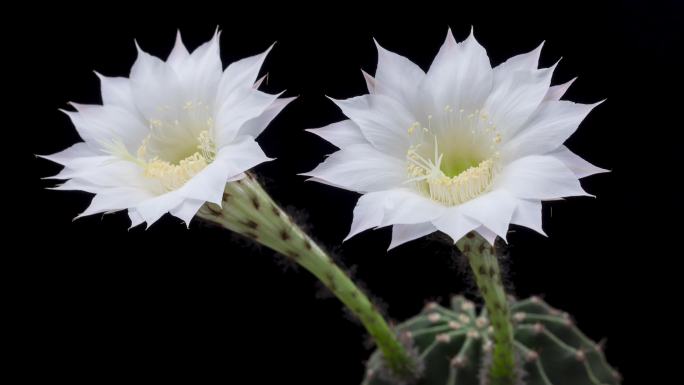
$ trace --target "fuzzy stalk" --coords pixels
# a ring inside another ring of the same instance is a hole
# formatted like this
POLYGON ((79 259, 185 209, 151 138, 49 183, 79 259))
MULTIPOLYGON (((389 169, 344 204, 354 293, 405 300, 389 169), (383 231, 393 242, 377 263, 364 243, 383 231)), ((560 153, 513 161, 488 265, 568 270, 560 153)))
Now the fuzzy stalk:
POLYGON ((471 232, 457 242, 457 246, 468 260, 469 265, 473 273, 480 293, 484 301, 493 330, 492 338, 494 342, 491 359, 491 366, 488 371, 490 385, 514 385, 517 379, 516 370, 513 325, 511 321, 510 312, 507 296, 502 282, 500 265, 493 246, 475 232, 471 232))
POLYGON ((392 375, 403 382, 415 378, 418 365, 371 301, 321 247, 314 242, 271 198, 253 176, 249 175, 238 181, 227 183, 224 191, 222 206, 207 202, 196 214, 201 218, 248 237, 265 246, 286 256, 313 274, 358 318, 383 354, 385 364, 392 375))

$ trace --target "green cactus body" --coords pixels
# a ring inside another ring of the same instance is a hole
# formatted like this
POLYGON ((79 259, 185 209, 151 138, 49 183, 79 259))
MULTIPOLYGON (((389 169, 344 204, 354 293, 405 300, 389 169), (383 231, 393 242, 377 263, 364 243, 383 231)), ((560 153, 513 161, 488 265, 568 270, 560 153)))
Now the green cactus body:
MULTIPOLYGON (((509 300, 514 338, 514 345, 518 364, 517 373, 519 384, 534 385, 616 385, 621 383, 620 375, 607 363, 600 346, 584 335, 575 325, 567 314, 552 308, 539 298, 534 297, 521 301, 509 300)), ((478 385, 489 384, 488 374, 490 370, 494 331, 484 308, 478 314, 473 303, 460 296, 454 296, 448 309, 435 303, 428 304, 421 313, 399 325, 397 330, 412 341, 422 360, 424 367, 422 377, 415 385, 478 385)), ((376 351, 369 360, 364 385, 393 385, 383 375, 382 358, 376 351)))

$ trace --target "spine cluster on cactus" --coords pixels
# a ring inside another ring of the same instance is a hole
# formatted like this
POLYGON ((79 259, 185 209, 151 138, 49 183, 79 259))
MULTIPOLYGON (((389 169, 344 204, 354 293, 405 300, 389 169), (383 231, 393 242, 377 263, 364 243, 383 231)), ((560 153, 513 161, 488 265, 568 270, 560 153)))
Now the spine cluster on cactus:
POLYGON ((388 377, 398 381, 416 378, 419 370, 417 361, 380 314, 376 307, 339 266, 275 203, 254 177, 248 174, 244 179, 226 184, 221 206, 210 203, 205 204, 196 215, 210 222, 216 223, 230 230, 243 235, 288 257, 317 277, 362 323, 382 353, 384 367, 388 368, 388 377))
MULTIPOLYGON (((553 308, 536 296, 522 301, 509 300, 513 330, 516 359, 516 383, 528 385, 617 385, 621 383, 620 375, 607 363, 601 347, 583 334, 567 314, 553 308)), ((454 296, 449 309, 436 303, 429 303, 421 313, 398 326, 398 331, 412 340, 418 350, 424 366, 423 375, 416 385, 487 385, 491 383, 488 375, 492 360, 494 330, 486 307, 477 313, 474 304, 461 296, 454 296)), ((376 351, 369 360, 364 385, 393 385, 377 375, 382 362, 376 351)))

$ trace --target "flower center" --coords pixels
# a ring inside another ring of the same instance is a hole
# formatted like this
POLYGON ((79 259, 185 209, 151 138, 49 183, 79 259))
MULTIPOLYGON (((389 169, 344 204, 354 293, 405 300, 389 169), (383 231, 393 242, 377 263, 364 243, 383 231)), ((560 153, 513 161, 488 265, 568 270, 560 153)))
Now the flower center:
POLYGON ((143 167, 145 176, 159 180, 163 187, 168 191, 174 190, 183 186, 186 182, 204 169, 209 164, 214 160, 216 152, 215 144, 208 131, 206 130, 200 133, 197 139, 196 151, 190 155, 180 160, 175 164, 165 160, 163 160, 156 156, 147 160, 147 147, 151 136, 147 137, 138 149, 138 159, 143 167))
POLYGON ((413 185, 418 191, 436 201, 448 206, 458 205, 474 198, 487 191, 498 170, 498 146, 501 141, 501 136, 494 125, 489 121, 486 113, 478 110, 471 113, 461 110, 457 114, 447 105, 443 114, 436 119, 431 115, 427 115, 427 126, 417 121, 408 130, 412 143, 407 152, 407 182, 413 185))
POLYGON ((111 153, 121 158, 138 164, 143 170, 144 176, 159 181, 163 190, 168 191, 180 188, 189 180, 200 172, 215 159, 217 150, 214 138, 214 123, 210 106, 201 102, 188 102, 178 109, 159 107, 157 116, 149 120, 149 132, 137 149, 136 155, 132 155, 123 143, 116 141, 106 145, 106 149, 111 153))

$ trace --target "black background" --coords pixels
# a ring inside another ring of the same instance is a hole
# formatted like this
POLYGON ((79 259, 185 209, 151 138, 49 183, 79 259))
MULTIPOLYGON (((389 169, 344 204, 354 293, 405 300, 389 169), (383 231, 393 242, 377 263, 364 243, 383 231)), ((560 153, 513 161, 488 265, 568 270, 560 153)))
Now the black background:
MULTIPOLYGON (((544 204, 545 237, 518 227, 509 235, 510 282, 517 295, 543 294, 550 303, 573 314, 581 328, 593 339, 607 338, 607 358, 624 373, 626 384, 661 383, 655 378, 669 378, 676 369, 662 367, 662 347, 672 343, 668 333, 676 324, 666 296, 675 292, 669 266, 681 256, 676 235, 681 157, 681 79, 682 7, 672 3, 620 2, 607 6, 573 4, 502 8, 491 4, 476 9, 412 3, 374 10, 348 6, 349 10, 300 8, 278 9, 262 4, 247 12, 225 4, 225 9, 190 3, 148 9, 119 5, 83 14, 84 9, 42 14, 17 31, 26 40, 19 64, 27 73, 21 90, 32 92, 31 114, 17 127, 30 134, 31 154, 52 154, 79 140, 67 117, 56 110, 68 102, 99 103, 99 83, 92 70, 111 76, 126 76, 135 58, 134 38, 149 53, 166 57, 179 27, 190 49, 209 39, 217 25, 223 30, 221 45, 224 64, 258 53, 278 41, 262 70, 270 74, 266 89, 300 96, 268 128, 259 140, 268 155, 279 159, 255 168, 274 198, 292 211, 385 306, 389 317, 398 321, 417 313, 428 299, 446 300, 451 293, 472 292, 467 275, 455 266, 450 245, 429 239, 418 240, 387 253, 390 230, 368 231, 339 246, 349 228, 357 194, 306 181, 296 174, 313 169, 334 147, 304 130, 343 119, 342 113, 323 95, 344 98, 366 93, 361 68, 373 74, 377 57, 372 38, 427 69, 450 25, 458 41, 467 37, 471 24, 494 65, 513 55, 529 51, 545 40, 541 63, 544 67, 563 57, 554 77, 555 84, 580 76, 565 97, 583 103, 608 100, 592 112, 567 145, 577 153, 612 172, 587 178, 582 185, 598 198, 576 198, 544 204), (409 12, 393 15, 397 7, 409 12), (175 7, 172 15, 161 10, 175 7)), ((337 300, 327 298, 308 273, 282 262, 282 258, 222 231, 193 222, 189 229, 169 215, 148 229, 128 229, 128 218, 122 213, 70 221, 90 202, 87 193, 49 191, 50 182, 39 179, 57 173, 59 166, 31 156, 28 204, 21 208, 31 238, 23 238, 24 252, 13 254, 18 266, 9 272, 14 281, 7 292, 19 307, 10 312, 22 325, 11 333, 21 340, 13 355, 28 366, 22 374, 28 380, 43 376, 79 383, 182 380, 186 382, 354 384, 360 381, 368 351, 362 328, 346 316, 337 300)))

